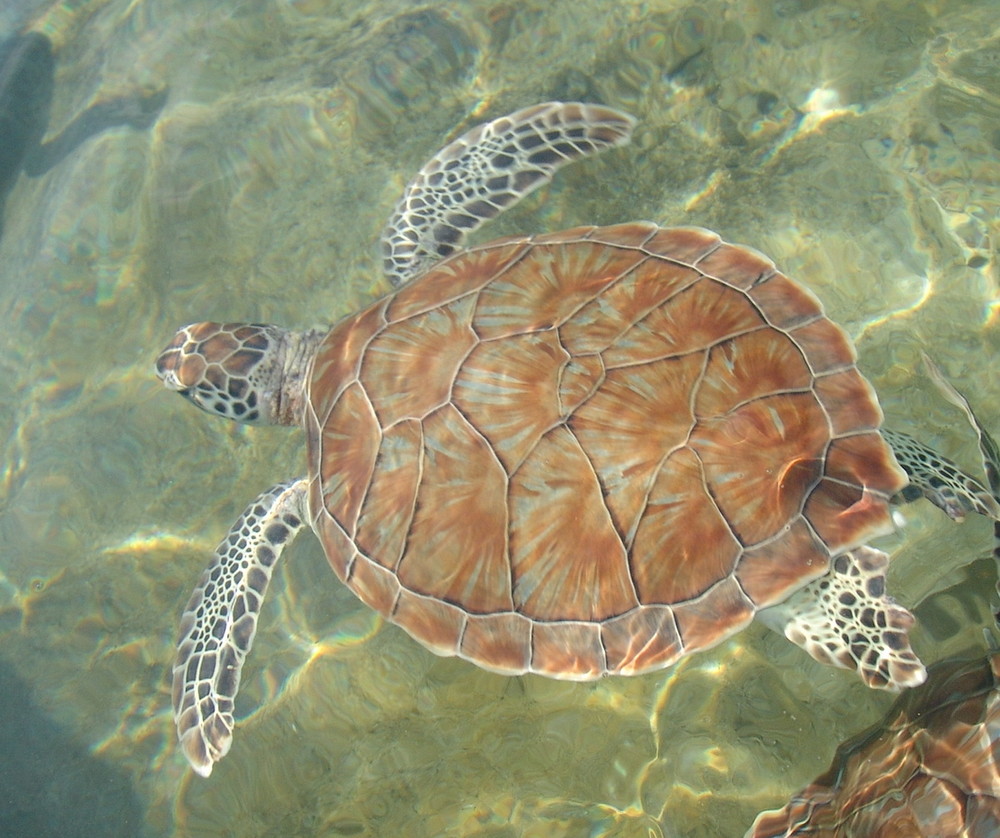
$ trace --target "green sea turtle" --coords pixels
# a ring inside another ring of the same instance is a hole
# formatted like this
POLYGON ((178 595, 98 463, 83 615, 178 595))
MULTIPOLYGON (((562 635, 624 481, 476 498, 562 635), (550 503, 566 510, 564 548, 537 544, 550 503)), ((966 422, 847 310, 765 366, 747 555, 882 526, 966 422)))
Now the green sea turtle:
MULTIPOLYGON (((251 503, 219 547, 184 611, 173 678, 174 714, 183 751, 197 772, 207 776, 232 744, 234 698, 272 571, 285 545, 306 524, 317 533, 336 575, 364 601, 437 654, 457 655, 496 672, 585 680, 611 673, 634 674, 668 666, 684 655, 713 646, 760 616, 821 661, 855 669, 870 686, 895 689, 922 682, 925 671, 907 642, 912 616, 884 594, 886 555, 864 544, 893 528, 887 504, 909 483, 879 432, 881 411, 845 333, 824 316, 819 302, 756 251, 724 243, 711 231, 637 223, 502 240, 458 252, 466 236, 571 161, 628 142, 634 122, 628 115, 597 105, 550 103, 531 107, 473 129, 432 157, 406 189, 382 237, 386 277, 400 288, 330 328, 293 333, 272 325, 201 323, 181 328, 155 364, 162 382, 210 413, 249 423, 301 425, 306 431, 308 475, 270 488, 251 503)), ((926 490, 933 499, 955 498, 959 512, 975 508, 981 494, 952 478, 926 490)), ((917 444, 907 455, 918 466, 933 454, 917 444)))
MULTIPOLYGON (((927 683, 905 694, 894 704, 883 721, 840 745, 828 771, 795 795, 784 808, 759 814, 746 838, 792 838, 798 836, 841 838, 894 838, 904 836, 985 838, 1000 835, 1000 652, 994 647, 986 658, 954 659, 932 666, 927 683)), ((967 402, 926 357, 927 371, 946 397, 965 412, 977 434, 982 461, 992 496, 1000 499, 1000 450, 967 402)), ((1000 562, 1000 523, 994 519, 994 559, 1000 562)))
POLYGON ((779 810, 760 813, 746 838, 903 838, 989 838, 1000 835, 1000 652, 984 659, 954 659, 931 667, 927 683, 901 696, 881 723, 848 740, 839 748, 829 769, 779 810))

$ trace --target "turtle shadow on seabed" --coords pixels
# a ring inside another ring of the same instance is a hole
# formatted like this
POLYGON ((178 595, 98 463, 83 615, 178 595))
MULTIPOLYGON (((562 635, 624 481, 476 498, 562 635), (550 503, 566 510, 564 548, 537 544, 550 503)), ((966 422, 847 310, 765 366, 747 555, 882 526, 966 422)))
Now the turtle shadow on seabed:
POLYGON ((54 84, 55 55, 50 40, 41 32, 30 32, 10 37, 0 45, 0 238, 3 234, 2 214, 7 197, 22 171, 31 178, 45 174, 89 138, 109 128, 126 125, 142 130, 153 124, 168 97, 166 88, 140 92, 96 102, 77 115, 60 133, 45 143, 40 142, 47 131, 54 84))
POLYGON ((0 716, 0 833, 7 838, 83 838, 131 838, 141 833, 144 814, 142 806, 128 778, 108 763, 92 755, 65 730, 45 715, 32 699, 29 687, 15 673, 10 665, 0 661, 0 696, 4 711, 0 716))

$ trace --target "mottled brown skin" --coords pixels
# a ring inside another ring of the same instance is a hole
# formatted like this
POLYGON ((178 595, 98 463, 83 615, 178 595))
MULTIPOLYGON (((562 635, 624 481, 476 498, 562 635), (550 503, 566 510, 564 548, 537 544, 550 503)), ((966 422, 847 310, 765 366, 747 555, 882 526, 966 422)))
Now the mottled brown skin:
POLYGON ((985 659, 954 661, 932 667, 926 685, 906 692, 891 709, 885 721, 840 746, 829 771, 798 793, 784 809, 759 815, 747 838, 790 838, 797 835, 824 838, 992 838, 1000 834, 1000 654, 985 659))
POLYGON ((203 322, 180 328, 172 341, 158 356, 155 366, 158 377, 169 387, 207 412, 248 424, 300 425, 305 399, 304 371, 308 369, 310 359, 324 333, 314 330, 292 336, 285 330, 266 324, 250 324, 203 322))
POLYGON ((490 670, 581 679, 660 668, 697 649, 709 648, 829 569, 831 558, 891 529, 887 500, 907 482, 878 431, 882 414, 844 333, 824 316, 816 299, 750 249, 727 245, 709 231, 638 223, 490 243, 447 260, 410 285, 336 325, 316 351, 305 418, 310 469, 310 513, 334 570, 363 600, 438 653, 460 655, 490 670))

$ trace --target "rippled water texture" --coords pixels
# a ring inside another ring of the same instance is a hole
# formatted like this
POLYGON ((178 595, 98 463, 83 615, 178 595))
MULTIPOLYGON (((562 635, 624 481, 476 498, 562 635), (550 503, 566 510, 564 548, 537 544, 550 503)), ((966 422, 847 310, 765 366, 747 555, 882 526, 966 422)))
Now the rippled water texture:
MULTIPOLYGON (((244 679, 236 744, 209 780, 192 779, 174 745, 167 684, 176 619, 212 548, 254 493, 304 470, 302 434, 274 428, 246 429, 211 420, 158 387, 151 362, 178 325, 200 319, 261 320, 300 328, 334 320, 387 289, 378 272, 376 236, 403 183, 447 139, 484 118, 547 99, 601 101, 640 118, 633 146, 576 166, 487 229, 487 236, 635 219, 704 225, 763 250, 812 289, 853 336, 890 421, 976 469, 975 440, 963 417, 936 393, 917 364, 921 349, 931 353, 995 432, 1000 431, 997 240, 1000 236, 1000 55, 995 2, 601 2, 597 0, 437 3, 372 0, 79 0, 49 6, 26 2, 0 15, 9 37, 0 100, 7 142, 1 155, 0 308, 0 433, 4 439, 0 491, 0 821, 11 836, 735 836, 827 767, 837 743, 880 718, 892 697, 870 692, 848 673, 825 669, 759 626, 664 673, 581 685, 492 675, 424 651, 398 629, 383 625, 334 580, 313 537, 301 537, 276 581, 244 679)), ((923 502, 906 509, 907 527, 883 546, 896 551, 891 584, 922 621, 915 643, 927 662, 982 645, 993 582, 988 522, 954 525, 923 502)))

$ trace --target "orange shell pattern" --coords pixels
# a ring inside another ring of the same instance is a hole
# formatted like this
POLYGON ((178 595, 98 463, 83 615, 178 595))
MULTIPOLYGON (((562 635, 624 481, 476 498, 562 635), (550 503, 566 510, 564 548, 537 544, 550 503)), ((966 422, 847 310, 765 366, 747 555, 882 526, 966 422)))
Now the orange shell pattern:
POLYGON ((828 772, 797 794, 783 810, 760 814, 749 834, 753 838, 787 838, 809 835, 813 838, 902 838, 906 836, 1000 836, 1000 655, 994 654, 987 660, 949 661, 931 668, 927 684, 906 692, 891 709, 885 722, 841 745, 828 772))
POLYGON ((878 430, 882 415, 870 387, 856 369, 851 341, 823 315, 819 302, 756 252, 724 243, 710 231, 637 223, 493 242, 456 255, 332 329, 315 356, 306 418, 312 519, 336 574, 364 601, 439 654, 457 654, 491 670, 579 679, 665 667, 689 652, 710 647, 745 626, 759 609, 778 602, 828 570, 831 557, 891 529, 886 499, 906 483, 878 430))

